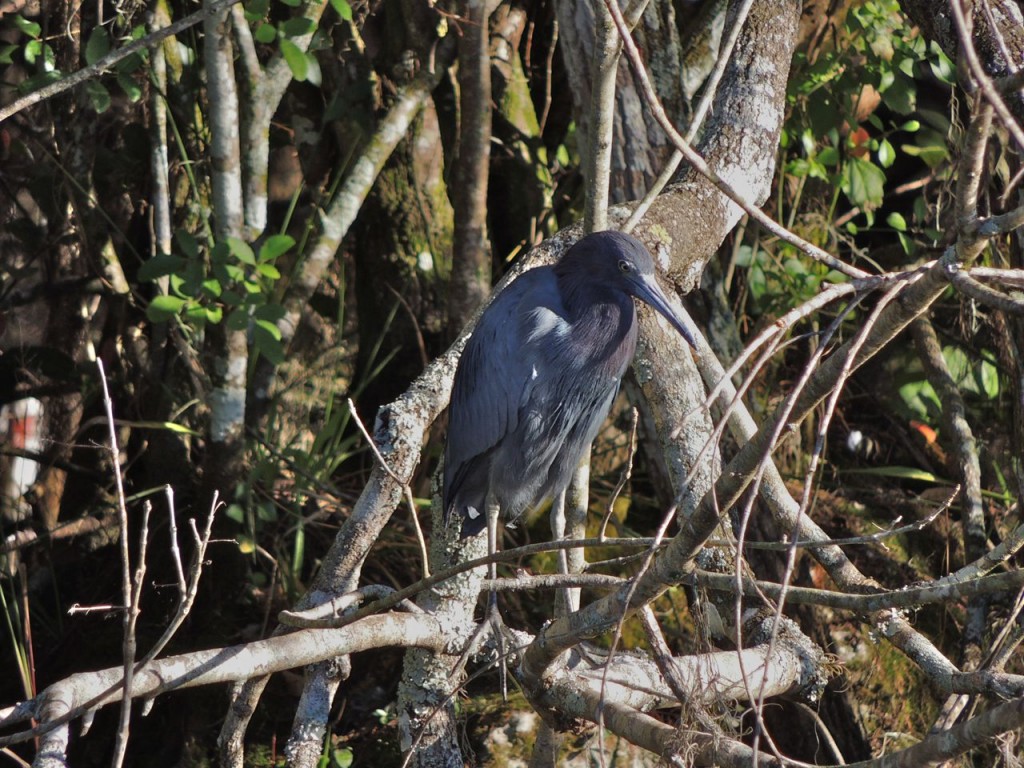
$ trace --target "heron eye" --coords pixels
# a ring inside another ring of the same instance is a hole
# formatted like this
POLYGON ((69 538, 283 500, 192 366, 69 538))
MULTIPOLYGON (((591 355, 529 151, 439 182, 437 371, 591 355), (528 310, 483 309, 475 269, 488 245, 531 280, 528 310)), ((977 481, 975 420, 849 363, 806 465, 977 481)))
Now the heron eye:
POLYGON ((628 273, 632 271, 632 266, 627 260, 621 260, 617 263, 619 268, 622 273, 628 273))

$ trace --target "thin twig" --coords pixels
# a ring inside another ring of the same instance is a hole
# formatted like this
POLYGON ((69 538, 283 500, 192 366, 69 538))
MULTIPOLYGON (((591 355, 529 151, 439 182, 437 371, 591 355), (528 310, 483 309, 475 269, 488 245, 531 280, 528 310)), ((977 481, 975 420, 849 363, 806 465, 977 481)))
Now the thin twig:
POLYGON ((379 450, 375 442, 358 415, 354 402, 351 398, 347 398, 347 402, 351 416, 383 469, 403 490, 403 494, 408 506, 412 523, 417 536, 422 558, 424 578, 430 578, 429 565, 429 556, 426 541, 418 517, 414 498, 410 487, 390 467, 379 450))
POLYGON ((638 409, 634 406, 631 410, 631 426, 630 430, 626 465, 610 497, 605 514, 598 532, 598 539, 604 539, 607 526, 614 512, 614 506, 619 496, 632 475, 633 464, 637 448, 638 409))
POLYGON ((131 693, 136 648, 135 625, 135 606, 133 596, 129 541, 128 520, 120 463, 120 456, 112 403, 108 388, 102 358, 97 358, 97 366, 103 393, 103 400, 109 431, 109 451, 114 475, 119 519, 123 614, 122 662, 124 671, 121 686, 123 690, 119 722, 112 765, 117 768, 123 764, 130 729, 131 693))

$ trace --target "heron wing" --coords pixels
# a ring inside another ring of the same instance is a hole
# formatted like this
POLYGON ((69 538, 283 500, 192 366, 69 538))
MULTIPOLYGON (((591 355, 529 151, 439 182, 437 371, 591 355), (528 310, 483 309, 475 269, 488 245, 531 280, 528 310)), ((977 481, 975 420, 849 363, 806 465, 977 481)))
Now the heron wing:
POLYGON ((450 402, 448 438, 446 446, 443 496, 446 514, 451 514, 455 505, 473 505, 481 514, 489 480, 490 456, 502 440, 515 431, 519 423, 521 407, 532 386, 533 353, 530 347, 537 343, 529 331, 529 319, 536 304, 558 296, 550 268, 541 267, 524 274, 504 290, 482 315, 460 358, 450 402))

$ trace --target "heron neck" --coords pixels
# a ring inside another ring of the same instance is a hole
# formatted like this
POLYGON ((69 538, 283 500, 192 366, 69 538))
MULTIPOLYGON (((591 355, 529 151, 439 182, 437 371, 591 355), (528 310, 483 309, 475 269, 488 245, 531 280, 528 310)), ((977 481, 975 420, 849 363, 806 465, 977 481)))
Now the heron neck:
POLYGON ((603 314, 608 312, 610 307, 615 307, 622 311, 632 308, 633 304, 631 297, 621 291, 603 284, 589 277, 576 273, 558 275, 559 291, 568 319, 574 323, 583 317, 596 311, 603 314))
POLYGON ((583 279, 579 279, 574 275, 565 275, 560 280, 560 291, 567 319, 579 350, 585 350, 589 353, 585 356, 612 366, 616 371, 608 371, 613 375, 622 375, 618 369, 625 366, 619 358, 625 359, 625 365, 632 356, 636 341, 636 311, 633 299, 621 291, 583 279))

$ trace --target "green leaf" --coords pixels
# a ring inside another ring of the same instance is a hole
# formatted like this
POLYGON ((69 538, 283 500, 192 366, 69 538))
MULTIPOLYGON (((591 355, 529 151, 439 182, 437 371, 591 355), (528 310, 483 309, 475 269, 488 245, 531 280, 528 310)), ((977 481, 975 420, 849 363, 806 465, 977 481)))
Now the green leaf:
POLYGON ((896 154, 894 149, 890 142, 886 139, 882 139, 879 143, 877 154, 880 165, 884 168, 888 168, 892 166, 895 161, 896 154))
POLYGON ((198 436, 200 433, 186 426, 168 421, 125 420, 119 418, 117 424, 139 429, 151 429, 162 430, 180 434, 198 436))
POLYGON ((939 80, 948 85, 954 85, 956 81, 956 74, 955 67, 948 57, 947 57, 940 49, 937 56, 934 60, 929 61, 929 65, 932 72, 939 80))
POLYGON ((976 371, 976 376, 979 392, 983 394, 990 399, 995 399, 1000 393, 999 369, 993 364, 987 360, 983 360, 978 367, 976 371))
POLYGON ((308 34, 315 29, 316 24, 313 20, 306 17, 299 16, 291 18, 284 22, 281 28, 284 35, 289 38, 298 37, 308 34))
POLYGON ((305 81, 308 73, 308 60, 304 52, 290 40, 282 39, 279 42, 280 49, 282 54, 289 66, 295 79, 299 81, 305 81))
POLYGON ((839 162, 839 154, 837 148, 829 146, 831 147, 825 147, 817 156, 818 162, 826 166, 836 166, 839 162))
POLYGON ((234 237, 226 237, 226 243, 231 253, 240 261, 245 264, 253 266, 256 264, 256 257, 250 245, 241 239, 234 237))
POLYGON ((255 319, 255 325, 257 328, 261 328, 270 336, 279 342, 282 337, 281 331, 277 327, 277 326, 267 320, 259 319, 255 319))
POLYGON ((33 38, 38 38, 41 33, 41 26, 37 23, 26 19, 18 15, 11 17, 11 22, 23 33, 33 38))
POLYGON ((899 130, 910 132, 915 132, 919 130, 922 124, 917 120, 912 119, 905 122, 900 126, 899 130))
POLYGON ((274 261, 294 246, 295 242, 294 238, 286 234, 278 234, 267 238, 261 245, 259 250, 258 261, 263 262, 274 261))
POLYGON ((116 76, 118 84, 131 102, 136 103, 142 98, 143 92, 139 84, 131 74, 119 71, 116 76))
POLYGON ((301 4, 302 0, 281 0, 282 3, 290 7, 297 7, 301 4))
POLYGON ((275 522, 278 518, 276 507, 271 502, 264 502, 256 505, 256 515, 257 519, 263 522, 275 522))
POLYGON ((217 280, 212 278, 202 281, 201 288, 204 292, 212 298, 220 298, 222 291, 221 283, 217 280))
POLYGON ((133 52, 118 62, 115 66, 116 71, 120 74, 130 74, 138 71, 142 68, 146 61, 145 54, 141 52, 133 52))
POLYGON ((269 0, 250 0, 244 4, 246 15, 250 17, 251 22, 266 16, 269 9, 269 0))
POLYGON ((735 259, 736 266, 743 267, 749 267, 754 263, 753 250, 751 246, 744 244, 739 247, 736 252, 735 259))
POLYGON ((947 160, 949 155, 948 150, 945 146, 939 145, 918 146, 912 145, 901 145, 901 151, 911 156, 918 157, 930 167, 934 169, 947 160))
POLYGON ((199 258, 199 249, 198 242, 190 233, 183 229, 178 229, 173 236, 178 247, 186 257, 193 259, 199 258))
POLYGON ((243 308, 237 308, 230 313, 226 319, 226 326, 229 330, 236 331, 247 330, 249 323, 249 313, 247 309, 243 308))
POLYGON ((93 109, 99 114, 105 113, 111 104, 111 98, 109 92, 105 86, 97 80, 90 80, 86 82, 85 88, 90 100, 93 109))
POLYGON ((916 110, 916 85, 914 81, 901 77, 896 79, 892 85, 884 91, 883 100, 886 105, 899 114, 908 114, 916 110))
POLYGON ((209 317, 208 308, 198 304, 187 307, 184 312, 184 315, 187 320, 200 325, 204 324, 209 321, 209 317))
POLYGON ((254 35, 255 40, 260 43, 267 44, 272 43, 277 36, 277 30, 275 26, 269 23, 262 23, 257 29, 254 35))
POLYGON ((918 418, 927 420, 932 413, 941 413, 941 405, 937 394, 929 382, 925 380, 907 382, 899 387, 899 396, 908 409, 918 418))
POLYGON ((166 295, 159 295, 154 298, 147 307, 146 314, 150 321, 157 323, 166 321, 176 316, 186 303, 185 299, 176 296, 166 295))
POLYGON ((347 21, 352 21, 352 12, 350 4, 345 0, 330 0, 332 6, 341 18, 347 21))
POLYGON ((843 473, 887 477, 939 484, 949 484, 932 473, 915 467, 899 466, 887 466, 883 467, 860 468, 843 470, 843 473))
POLYGON ((245 515, 244 509, 238 503, 231 503, 225 510, 225 515, 230 519, 240 524, 244 523, 245 515))
POLYGON ((910 255, 913 250, 913 242, 904 232, 897 232, 898 237, 901 247, 906 255, 910 255))
POLYGON ((267 303, 255 308, 252 315, 256 318, 276 324, 280 319, 284 317, 286 311, 282 305, 274 303, 267 303))
POLYGON ((88 65, 93 65, 110 51, 110 40, 109 35, 105 27, 100 26, 93 29, 89 37, 85 50, 85 60, 88 65))
POLYGON ((882 203, 884 193, 885 175, 883 171, 871 162, 858 158, 851 158, 844 168, 841 183, 842 190, 853 203, 863 208, 871 208, 876 207, 882 203))
POLYGON ((253 341, 256 351, 264 356, 269 361, 276 366, 282 365, 285 360, 283 349, 280 339, 269 332, 265 324, 257 324, 253 329, 253 341))
POLYGON ((354 753, 349 747, 341 747, 332 751, 332 758, 335 768, 351 768, 354 761, 354 753))
POLYGON ((153 281, 165 276, 179 271, 183 269, 186 263, 184 258, 174 255, 161 253, 154 256, 143 263, 137 274, 139 281, 153 281))
POLYGON ((899 212, 892 212, 886 219, 887 224, 895 230, 899 232, 905 232, 907 229, 907 224, 904 217, 899 212))
POLYGON ((322 74, 319 62, 316 57, 312 52, 306 52, 305 56, 307 63, 307 68, 306 81, 313 85, 318 87, 322 85, 322 74))
POLYGON ((270 280, 277 280, 281 278, 281 273, 274 265, 266 263, 260 263, 256 268, 258 273, 262 276, 270 280))
POLYGON ((44 44, 38 40, 30 40, 25 46, 23 55, 27 63, 31 65, 34 65, 41 53, 44 44))

